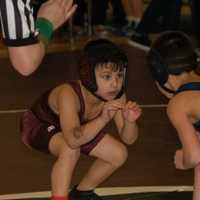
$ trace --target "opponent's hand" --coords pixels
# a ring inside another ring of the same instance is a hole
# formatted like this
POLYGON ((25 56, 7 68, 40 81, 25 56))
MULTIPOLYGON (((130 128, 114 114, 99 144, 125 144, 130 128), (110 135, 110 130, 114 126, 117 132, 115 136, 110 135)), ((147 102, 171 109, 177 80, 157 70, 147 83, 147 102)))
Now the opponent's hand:
POLYGON ((106 102, 104 105, 101 115, 101 117, 106 123, 110 121, 114 116, 119 109, 123 109, 124 107, 124 103, 123 103, 119 100, 111 100, 113 101, 106 102))
POLYGON ((136 102, 128 101, 124 107, 122 111, 123 116, 125 120, 131 123, 135 122, 140 116, 141 114, 141 109, 137 103, 136 102))
POLYGON ((175 153, 174 158, 174 162, 175 166, 177 169, 181 169, 184 170, 185 168, 183 164, 183 150, 182 149, 178 149, 175 153))
POLYGON ((73 5, 73 0, 48 0, 48 1, 42 4, 38 12, 37 18, 38 17, 46 18, 48 20, 53 24, 54 30, 56 29, 69 19, 74 13, 77 7, 77 5, 73 5))

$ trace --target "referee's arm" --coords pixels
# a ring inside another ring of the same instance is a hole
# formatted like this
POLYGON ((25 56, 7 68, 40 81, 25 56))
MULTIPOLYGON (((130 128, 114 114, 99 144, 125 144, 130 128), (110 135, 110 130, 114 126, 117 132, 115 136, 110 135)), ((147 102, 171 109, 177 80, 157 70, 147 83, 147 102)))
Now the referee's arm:
MULTIPOLYGON (((30 0, 0 0, 0 17, 2 33, 3 39, 8 48, 10 59, 15 69, 22 75, 27 76, 34 72, 40 64, 45 54, 45 46, 43 42, 38 39, 38 34, 35 29, 35 25, 33 17, 33 10, 31 6, 30 0)), ((72 6, 73 0, 66 1, 64 0, 49 0, 42 5, 39 11, 41 17, 45 18, 50 21, 55 29, 61 25, 73 14, 75 10, 75 6, 72 6)))

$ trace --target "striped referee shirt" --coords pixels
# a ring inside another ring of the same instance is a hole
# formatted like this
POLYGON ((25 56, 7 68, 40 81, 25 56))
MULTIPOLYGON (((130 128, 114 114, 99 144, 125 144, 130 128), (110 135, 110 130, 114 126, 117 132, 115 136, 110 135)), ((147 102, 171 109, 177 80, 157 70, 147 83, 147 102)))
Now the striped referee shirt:
POLYGON ((6 45, 9 46, 19 46, 28 45, 32 44, 37 43, 37 34, 35 30, 34 20, 33 15, 33 8, 31 4, 31 0, 0 0, 0 17, 1 27, 3 39, 6 45))

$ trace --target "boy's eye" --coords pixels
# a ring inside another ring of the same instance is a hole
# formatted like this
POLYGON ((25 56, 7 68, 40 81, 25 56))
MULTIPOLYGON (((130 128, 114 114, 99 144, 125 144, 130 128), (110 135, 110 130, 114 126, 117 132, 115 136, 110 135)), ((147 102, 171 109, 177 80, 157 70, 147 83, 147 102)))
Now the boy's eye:
POLYGON ((119 78, 123 78, 124 77, 124 73, 119 73, 118 76, 119 78))
POLYGON ((111 76, 109 75, 103 75, 102 78, 107 80, 111 78, 111 76))

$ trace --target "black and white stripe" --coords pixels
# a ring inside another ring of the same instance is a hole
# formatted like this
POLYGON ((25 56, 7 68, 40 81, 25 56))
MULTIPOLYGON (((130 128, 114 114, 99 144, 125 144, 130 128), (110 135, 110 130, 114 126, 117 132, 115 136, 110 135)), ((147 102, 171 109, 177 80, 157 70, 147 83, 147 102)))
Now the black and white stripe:
POLYGON ((36 42, 37 42, 36 34, 35 31, 34 27, 33 10, 30 0, 0 0, 0 17, 2 32, 3 37, 7 45, 16 46, 21 45, 32 44, 36 42))

